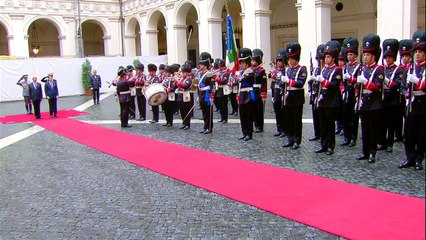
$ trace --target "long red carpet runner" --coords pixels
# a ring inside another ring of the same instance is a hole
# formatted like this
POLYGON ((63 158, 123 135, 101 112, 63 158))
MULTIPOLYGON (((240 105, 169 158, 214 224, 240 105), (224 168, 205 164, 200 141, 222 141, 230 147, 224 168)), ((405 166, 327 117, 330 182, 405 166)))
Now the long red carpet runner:
POLYGON ((34 121, 40 126, 65 137, 98 150, 151 170, 243 203, 251 205, 280 216, 297 221, 336 235, 351 239, 425 239, 425 200, 387 192, 343 182, 244 160, 161 141, 85 123, 72 119, 63 118, 52 121, 34 121))
MULTIPOLYGON (((42 119, 35 119, 34 115, 32 114, 24 114, 5 116, 0 116, 0 122, 7 124, 17 123, 28 122, 32 121, 32 122, 36 123, 39 121, 43 121, 57 119, 55 118, 50 117, 49 112, 41 112, 41 115, 40 113, 42 119)), ((70 109, 68 110, 59 110, 57 113, 58 118, 65 118, 83 115, 88 114, 87 112, 83 112, 70 109)))

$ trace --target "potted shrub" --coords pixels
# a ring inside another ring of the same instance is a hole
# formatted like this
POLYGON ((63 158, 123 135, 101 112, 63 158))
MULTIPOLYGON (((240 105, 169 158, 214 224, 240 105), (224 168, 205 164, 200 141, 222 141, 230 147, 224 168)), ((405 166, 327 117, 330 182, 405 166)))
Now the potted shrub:
POLYGON ((86 58, 82 65, 82 76, 81 74, 83 87, 87 96, 88 94, 89 96, 93 94, 92 90, 90 88, 90 79, 92 68, 90 61, 86 58))

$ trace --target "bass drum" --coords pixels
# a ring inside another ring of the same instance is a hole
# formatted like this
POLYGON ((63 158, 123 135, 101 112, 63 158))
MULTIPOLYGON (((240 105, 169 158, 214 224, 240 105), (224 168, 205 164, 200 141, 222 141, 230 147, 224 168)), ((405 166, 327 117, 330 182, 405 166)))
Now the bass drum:
POLYGON ((166 100, 167 96, 165 89, 161 83, 154 83, 145 88, 144 94, 149 105, 153 106, 157 106, 161 104, 166 100))

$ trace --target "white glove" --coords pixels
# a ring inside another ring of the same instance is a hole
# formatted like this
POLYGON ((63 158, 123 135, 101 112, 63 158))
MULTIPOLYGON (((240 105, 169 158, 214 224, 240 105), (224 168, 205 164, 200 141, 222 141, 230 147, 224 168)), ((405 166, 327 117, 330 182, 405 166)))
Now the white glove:
POLYGON ((321 83, 325 80, 322 75, 319 75, 317 78, 317 82, 320 82, 321 83))
POLYGON ((386 85, 388 85, 390 81, 390 79, 386 77, 385 76, 384 83, 386 85))
POLYGON ((285 75, 281 77, 282 82, 287 83, 289 82, 289 78, 285 75))
POLYGON ((362 73, 359 77, 358 75, 357 82, 362 84, 364 85, 367 84, 368 81, 362 73))
POLYGON ((349 80, 351 76, 349 75, 351 74, 345 73, 343 76, 343 77, 345 80, 349 80))
POLYGON ((315 76, 311 75, 309 80, 312 81, 317 81, 317 78, 315 76))
POLYGON ((418 84, 419 80, 415 74, 409 74, 407 77, 408 81, 414 84, 418 84))

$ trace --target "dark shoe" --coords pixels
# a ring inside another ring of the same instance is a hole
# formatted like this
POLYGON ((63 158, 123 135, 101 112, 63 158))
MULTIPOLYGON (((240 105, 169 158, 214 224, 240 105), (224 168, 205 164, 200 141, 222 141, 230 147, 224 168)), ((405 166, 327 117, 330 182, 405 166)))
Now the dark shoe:
POLYGON ((394 141, 397 142, 402 142, 403 140, 403 138, 402 137, 398 137, 397 139, 396 137, 394 141))
POLYGON ((100 103, 101 102, 97 102, 98 106, 100 103))
POLYGON ((204 117, 200 117, 199 120, 204 120, 204 117))
POLYGON ((352 140, 351 141, 349 145, 349 147, 353 147, 356 146, 356 141, 352 140))
POLYGON ((281 135, 283 133, 279 132, 277 132, 272 135, 276 137, 277 137, 281 135))
POLYGON ((221 123, 225 121, 225 120, 222 119, 217 122, 220 123, 221 123))
POLYGON ((292 145, 292 149, 297 149, 301 146, 297 143, 294 143, 293 147, 292 145))
POLYGON ((170 123, 167 123, 163 124, 163 126, 168 126, 169 124, 170 123))
POLYGON ((316 150, 315 153, 322 153, 327 152, 327 149, 325 148, 320 148, 316 150))
POLYGON ((165 126, 167 127, 172 127, 173 125, 174 124, 170 123, 165 126))
POLYGON ((347 140, 345 141, 339 145, 343 146, 346 146, 350 144, 350 140, 347 140))
POLYGON ((378 151, 381 151, 386 149, 387 147, 385 145, 379 144, 377 148, 378 151))
POLYGON ((130 116, 129 118, 130 120, 135 119, 135 116, 130 116))
POLYGON ((326 155, 327 153, 327 155, 331 155, 334 154, 334 150, 332 148, 328 148, 326 155))
POLYGON ((142 118, 137 119, 137 121, 145 121, 145 118, 141 117, 142 118))
POLYGON ((242 140, 245 139, 246 135, 244 135, 240 137, 239 136, 238 140, 242 140))
POLYGON ((153 120, 148 121, 151 123, 157 123, 159 121, 153 120))
POLYGON ((204 134, 208 134, 212 133, 212 130, 208 130, 204 131, 204 134))
POLYGON ((178 128, 181 129, 183 129, 187 126, 183 125, 182 125, 178 128))
POLYGON ((343 131, 340 129, 336 130, 335 133, 336 135, 341 133, 343 131))
POLYGON ((394 147, 390 146, 385 150, 390 153, 393 152, 393 148, 394 147))
POLYGON ((374 154, 370 154, 369 158, 368 163, 373 163, 377 160, 376 159, 374 154))
POLYGON ((234 115, 235 112, 231 112, 233 113, 229 113, 228 115, 234 115))
POLYGON ((364 154, 359 156, 355 159, 358 160, 366 160, 370 157, 369 156, 364 154))
POLYGON ((225 120, 221 123, 224 124, 225 124, 229 121, 225 120))
POLYGON ((406 168, 410 167, 415 166, 415 163, 416 162, 407 160, 405 161, 398 166, 398 168, 406 168))
POLYGON ((247 136, 242 140, 247 141, 252 140, 252 137, 248 136, 247 136))
POLYGON ((314 137, 309 139, 309 141, 316 141, 320 139, 320 138, 316 136, 314 137))
POLYGON ((287 148, 287 147, 291 147, 295 144, 293 142, 289 142, 283 145, 282 146, 282 147, 287 148))
POLYGON ((238 116, 238 112, 236 112, 235 111, 234 116, 238 116))
POLYGON ((124 128, 129 128, 133 126, 130 125, 127 125, 123 126, 120 127, 124 128))
POLYGON ((261 129, 256 128, 253 132, 256 133, 260 133, 264 131, 261 129))
POLYGON ((183 130, 189 130, 191 128, 188 126, 184 126, 183 130))
POLYGON ((422 162, 418 161, 416 161, 415 166, 415 170, 422 170, 423 169, 422 166, 422 162))
POLYGON ((280 136, 280 138, 283 138, 287 136, 285 133, 282 133, 280 136))
POLYGON ((204 132, 208 130, 204 129, 199 132, 200 134, 204 134, 204 132))

